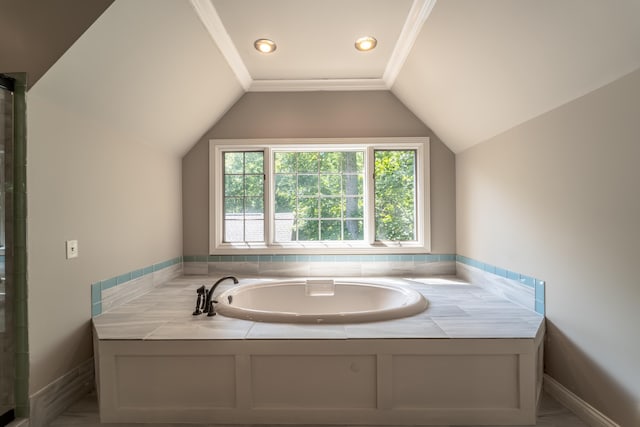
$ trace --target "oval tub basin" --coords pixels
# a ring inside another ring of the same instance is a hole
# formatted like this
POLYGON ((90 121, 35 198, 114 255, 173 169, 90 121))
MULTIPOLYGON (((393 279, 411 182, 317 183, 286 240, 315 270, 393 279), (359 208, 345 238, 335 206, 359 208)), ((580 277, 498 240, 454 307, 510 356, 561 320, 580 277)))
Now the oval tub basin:
POLYGON ((301 280, 270 283, 265 283, 236 286, 219 295, 216 311, 224 316, 262 322, 303 323, 351 323, 381 321, 411 316, 424 311, 428 305, 426 298, 414 289, 395 285, 326 280, 301 280))

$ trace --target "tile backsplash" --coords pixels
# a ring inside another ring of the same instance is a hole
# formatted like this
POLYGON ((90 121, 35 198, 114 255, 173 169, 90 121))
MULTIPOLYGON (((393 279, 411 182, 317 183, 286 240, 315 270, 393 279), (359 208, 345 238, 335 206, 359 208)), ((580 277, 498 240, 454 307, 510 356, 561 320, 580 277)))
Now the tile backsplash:
POLYGON ((91 284, 91 313, 92 317, 96 316, 109 309, 113 308, 133 299, 147 292, 153 287, 158 285, 182 273, 183 257, 177 257, 172 259, 132 271, 91 284))
POLYGON ((502 268, 460 255, 456 255, 456 275, 472 283, 483 287, 512 301, 543 315, 545 314, 545 288, 546 284, 543 280, 508 270, 502 268))
POLYGON ((377 276, 426 275, 455 275, 455 254, 417 254, 415 255, 260 255, 246 256, 230 255, 184 256, 184 274, 227 274, 273 276, 377 276))
POLYGON ((328 276, 342 277, 391 276, 422 276, 455 275, 540 314, 545 313, 545 281, 455 254, 413 254, 409 255, 191 255, 179 257, 100 281, 91 285, 91 313, 93 317, 145 293, 155 286, 181 274, 190 275, 205 275, 228 274, 280 277, 307 276, 311 277, 328 276))

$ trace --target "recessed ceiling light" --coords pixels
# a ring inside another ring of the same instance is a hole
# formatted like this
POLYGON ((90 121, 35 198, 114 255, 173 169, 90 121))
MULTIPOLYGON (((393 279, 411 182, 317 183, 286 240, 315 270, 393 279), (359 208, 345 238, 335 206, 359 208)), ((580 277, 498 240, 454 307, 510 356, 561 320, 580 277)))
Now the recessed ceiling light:
POLYGON ((369 36, 358 38, 355 43, 355 48, 360 51, 367 51, 371 50, 375 48, 377 44, 377 40, 373 37, 369 36))
POLYGON ((264 53, 271 53, 276 50, 276 44, 272 40, 266 39, 259 39, 254 42, 254 46, 259 52, 264 53))

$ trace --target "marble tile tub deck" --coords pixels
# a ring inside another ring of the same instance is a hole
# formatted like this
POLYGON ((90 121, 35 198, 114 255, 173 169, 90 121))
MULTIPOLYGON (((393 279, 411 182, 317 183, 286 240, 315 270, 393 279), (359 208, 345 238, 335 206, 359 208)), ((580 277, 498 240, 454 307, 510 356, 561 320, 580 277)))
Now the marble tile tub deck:
MULTIPOLYGON (((102 391, 113 390, 118 349, 132 345, 139 350, 143 341, 152 343, 153 347, 184 346, 192 351, 199 345, 195 341, 218 341, 218 344, 206 342, 202 345, 218 348, 223 340, 231 340, 224 347, 238 345, 261 348, 260 340, 280 340, 297 354, 301 347, 295 341, 299 339, 316 349, 324 344, 312 340, 342 341, 338 347, 357 347, 359 343, 351 341, 373 339, 377 347, 393 345, 388 339, 402 339, 399 345, 412 345, 413 339, 432 339, 436 347, 454 346, 499 345, 515 346, 515 342, 539 340, 544 327, 544 317, 485 289, 454 277, 432 277, 344 278, 345 281, 384 283, 408 286, 424 294, 429 302, 428 308, 422 313, 409 317, 379 322, 344 324, 300 324, 266 323, 229 318, 219 315, 212 317, 192 315, 196 300, 196 289, 202 285, 211 286, 219 277, 205 276, 184 276, 172 280, 131 301, 93 318, 95 337, 104 344, 106 365, 100 365, 102 391), (110 341, 138 341, 130 344, 110 341), (461 343, 452 341, 479 341, 461 343)), ((137 382, 121 385, 130 398, 124 404, 118 399, 124 410, 114 405, 114 395, 108 392, 101 403, 104 419, 130 422, 145 414, 146 402, 141 407, 136 396, 147 394, 138 385, 146 383, 138 378, 137 382), (131 389, 140 390, 131 394, 131 389)), ((161 404, 164 416, 151 419, 144 418, 144 422, 184 422, 181 407, 182 397, 172 397, 161 404), (165 409, 166 402, 173 402, 170 407, 165 409)), ((239 406, 220 413, 220 422, 255 422, 257 413, 247 407, 247 401, 240 400, 239 406)), ((514 394, 535 399, 530 389, 522 391, 522 387, 536 387, 533 372, 523 375, 520 368, 516 387, 504 392, 508 401, 514 394)), ((397 415, 404 420, 400 424, 418 424, 409 417, 424 416, 429 423, 446 419, 425 407, 415 409, 421 411, 418 415, 398 409, 397 415)), ((293 279, 269 279, 238 276, 240 284, 235 286, 228 281, 222 283, 215 295, 231 287, 260 282, 268 282, 293 279)), ((315 420, 328 420, 336 414, 319 409, 304 414, 309 424, 321 424, 315 420)), ((535 403, 529 401, 519 413, 502 420, 530 420, 535 403)), ((482 423, 495 422, 485 412, 478 411, 476 419, 465 412, 464 419, 482 423)), ((375 372, 390 381, 392 373, 389 364, 382 363, 375 372)), ((209 422, 210 417, 203 411, 189 414, 194 416, 188 422, 209 422)), ((268 417, 263 421, 281 422, 283 415, 277 411, 261 414, 268 417)), ((362 414, 366 420, 379 414, 364 408, 362 414)), ((242 384, 252 384, 253 376, 239 379, 242 384)), ((382 406, 387 405, 389 396, 381 395, 382 406)), ((529 356, 528 366, 534 369, 533 358, 529 356)), ((267 402, 272 391, 267 386, 267 402)), ((395 419, 387 412, 384 419, 395 419)), ((261 384, 272 384, 268 376, 266 381, 261 384)), ((230 370, 222 367, 222 373, 230 370)), ((186 397, 190 403, 193 396, 186 397)))
MULTIPOLYGON (((405 278, 369 278, 372 282, 399 284, 409 286, 423 293, 429 301, 428 309, 417 315, 400 319, 368 323, 325 325, 283 324, 254 322, 245 320, 229 318, 219 315, 212 317, 192 315, 196 299, 196 289, 203 284, 208 287, 218 278, 206 276, 184 276, 169 281, 136 299, 93 318, 97 338, 101 340, 168 340, 263 339, 331 339, 392 338, 534 338, 543 322, 543 316, 477 286, 453 277, 405 278)), ((263 279, 239 277, 240 285, 251 283, 293 279, 263 279)), ((221 284, 216 293, 229 289, 234 284, 221 284)), ((366 278, 344 278, 350 281, 367 281, 366 278)))

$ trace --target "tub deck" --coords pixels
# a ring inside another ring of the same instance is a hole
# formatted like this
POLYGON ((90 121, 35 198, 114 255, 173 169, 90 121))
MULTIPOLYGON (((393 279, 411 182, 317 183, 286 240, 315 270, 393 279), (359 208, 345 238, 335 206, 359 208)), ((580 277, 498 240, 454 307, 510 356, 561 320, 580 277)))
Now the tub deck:
MULTIPOLYGON (((384 424, 388 425, 499 424, 535 424, 535 411, 541 384, 543 317, 481 288, 453 278, 372 279, 378 282, 408 285, 423 293, 430 302, 427 311, 411 317, 372 323, 318 325, 262 323, 223 317, 192 316, 197 286, 211 283, 217 278, 187 276, 169 282, 133 301, 94 318, 94 337, 101 418, 103 422, 176 422, 246 424, 384 424)), ((266 280, 244 278, 240 284, 266 280)), ((219 292, 236 285, 219 286, 219 292)))

